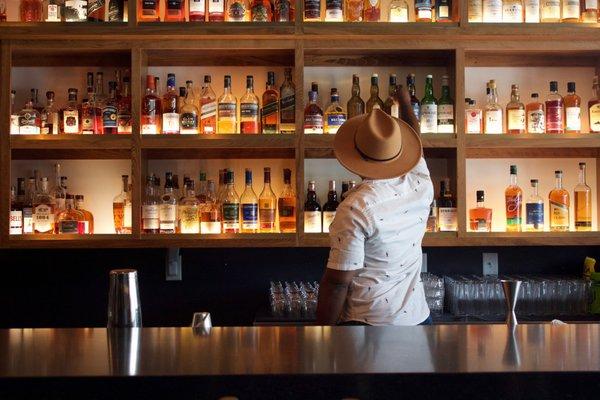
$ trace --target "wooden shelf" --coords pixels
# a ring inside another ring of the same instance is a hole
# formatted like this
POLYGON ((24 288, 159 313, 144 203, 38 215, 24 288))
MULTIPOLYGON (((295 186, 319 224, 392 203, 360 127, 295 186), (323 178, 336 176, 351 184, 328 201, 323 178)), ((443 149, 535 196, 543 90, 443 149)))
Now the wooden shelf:
POLYGON ((471 134, 466 136, 466 157, 471 158, 505 158, 509 157, 532 158, 575 157, 600 157, 600 134, 581 134, 509 135, 505 134, 501 135, 471 134))
POLYGON ((7 247, 12 248, 121 248, 138 247, 132 235, 103 234, 85 235, 76 235, 32 234, 30 235, 10 235, 7 243, 7 247))
POLYGON ((10 135, 10 142, 12 159, 131 159, 132 139, 131 135, 10 135))
POLYGON ((525 232, 517 233, 495 232, 488 233, 466 232, 461 239, 461 246, 585 246, 600 245, 600 232, 525 232))
MULTIPOLYGON (((435 233, 426 233, 423 240, 422 247, 448 247, 461 246, 461 241, 459 240, 456 232, 437 232, 435 233)), ((330 247, 329 239, 329 235, 325 233, 319 233, 309 234, 305 233, 300 236, 299 243, 299 247, 330 247)))
POLYGON ((306 35, 322 35, 329 36, 368 35, 441 35, 449 34, 454 35, 459 34, 459 26, 458 22, 442 23, 429 23, 421 22, 399 23, 380 22, 378 23, 353 22, 302 22, 300 31, 306 35))

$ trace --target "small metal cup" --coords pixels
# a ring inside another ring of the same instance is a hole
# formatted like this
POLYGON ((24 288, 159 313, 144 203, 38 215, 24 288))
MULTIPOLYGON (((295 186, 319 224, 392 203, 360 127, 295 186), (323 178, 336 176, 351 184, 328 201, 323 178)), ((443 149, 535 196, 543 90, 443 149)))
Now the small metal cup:
POLYGON ((193 314, 192 328, 195 334, 205 335, 209 334, 212 327, 211 317, 209 312, 197 312, 193 314))
POLYGON ((506 325, 513 327, 518 325, 515 311, 520 289, 522 281, 518 280, 501 280, 505 297, 506 311, 506 325))
POLYGON ((137 271, 132 269, 110 270, 109 279, 110 277, 108 311, 108 327, 123 328, 137 328, 142 326, 142 321, 140 300, 137 276, 137 271))

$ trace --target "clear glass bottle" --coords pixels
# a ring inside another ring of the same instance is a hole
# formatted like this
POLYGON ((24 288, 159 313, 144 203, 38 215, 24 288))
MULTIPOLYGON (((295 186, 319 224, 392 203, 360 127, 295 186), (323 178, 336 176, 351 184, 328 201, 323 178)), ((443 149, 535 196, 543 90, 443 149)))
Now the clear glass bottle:
POLYGON ((517 165, 510 165, 510 184, 505 190, 506 227, 506 232, 521 232, 522 228, 522 201, 523 193, 517 182, 517 165))
POLYGON ((85 208, 84 201, 84 196, 79 194, 75 196, 75 207, 78 211, 82 212, 84 216, 83 227, 83 234, 94 234, 94 221, 93 214, 85 208))
POLYGON ((59 127, 58 116, 58 112, 54 103, 55 93, 52 91, 48 91, 46 94, 47 104, 43 109, 41 113, 41 134, 49 134, 54 135, 58 134, 59 127))
POLYGON ((296 89, 292 79, 292 68, 285 68, 284 73, 284 81, 280 88, 280 124, 279 129, 282 134, 291 134, 295 133, 295 113, 296 109, 295 104, 295 91, 296 89))
POLYGON ((103 118, 102 111, 96 101, 96 94, 94 84, 94 76, 93 72, 87 72, 87 99, 85 99, 81 105, 81 134, 103 134, 103 118))
POLYGON ((199 134, 199 113, 198 109, 195 104, 194 97, 193 83, 190 82, 187 88, 184 104, 181 108, 180 113, 180 134, 199 134))
POLYGON ((581 99, 576 93, 576 86, 575 82, 568 82, 567 84, 568 94, 564 98, 565 120, 565 133, 581 133, 581 99))
POLYGON ((159 233, 159 213, 160 197, 157 191, 155 177, 153 176, 147 176, 144 197, 142 204, 142 232, 148 234, 154 234, 159 233))
POLYGON ((541 13, 541 22, 548 23, 553 23, 560 22, 561 18, 561 0, 542 0, 541 13))
POLYGON ((59 163, 54 164, 55 176, 55 182, 54 186, 50 191, 50 195, 54 198, 55 206, 55 212, 59 212, 65 209, 66 189, 62 187, 61 180, 61 174, 60 176, 61 167, 59 163))
POLYGON ((325 3, 326 7, 325 8, 325 22, 344 22, 343 5, 343 0, 326 0, 325 3))
POLYGON ((222 229, 223 233, 239 233, 241 228, 240 225, 240 199, 234 187, 234 172, 228 169, 225 175, 225 188, 223 192, 222 205, 221 203, 222 211, 222 223, 223 227, 222 229))
POLYGON ((569 231, 570 225, 569 209, 570 205, 570 196, 568 191, 563 188, 562 181, 562 170, 555 170, 555 178, 556 182, 555 187, 549 194, 550 224, 550 231, 557 232, 562 232, 569 231))
POLYGON ((523 0, 503 0, 502 22, 507 23, 522 23, 524 20, 524 15, 523 0))
POLYGON ((146 93, 142 100, 141 131, 142 134, 158 134, 161 132, 162 124, 161 120, 162 108, 160 97, 156 94, 156 81, 152 75, 147 75, 146 84, 146 93))
POLYGON ((221 209, 215 193, 215 185, 213 180, 208 180, 207 183, 206 202, 200 205, 200 212, 201 216, 200 229, 202 234, 220 234, 222 229, 221 222, 221 209))
POLYGON ((351 97, 348 101, 347 104, 348 119, 357 116, 361 115, 365 113, 365 103, 360 96, 360 87, 359 76, 355 74, 352 78, 352 82, 351 97))
POLYGON ((33 206, 32 210, 33 216, 33 232, 37 234, 50 234, 54 233, 55 217, 55 205, 54 200, 48 191, 48 181, 46 177, 42 177, 39 184, 39 187, 34 196, 33 201, 33 206))
POLYGON ((261 233, 273 233, 277 231, 276 226, 277 204, 277 198, 272 189, 271 184, 271 169, 268 167, 264 167, 264 185, 262 190, 258 199, 259 209, 259 218, 260 222, 259 229, 261 233))
POLYGON ((335 217, 336 211, 339 205, 337 193, 336 188, 335 180, 330 180, 329 183, 328 200, 323 206, 322 216, 323 220, 323 224, 322 229, 324 233, 329 233, 329 228, 335 217))
POLYGON ((200 96, 200 134, 215 134, 217 131, 217 102, 216 95, 211 85, 211 75, 204 75, 204 87, 200 96))
POLYGON ((284 185, 278 200, 279 233, 296 233, 296 193, 291 183, 291 177, 292 173, 291 169, 283 169, 283 179, 284 185))
POLYGON ((404 0, 391 0, 389 8, 389 22, 404 23, 409 22, 409 14, 408 3, 404 0))
POLYGON ((275 134, 279 133, 279 106, 280 104, 279 93, 275 85, 275 73, 272 71, 267 71, 267 79, 266 88, 262 96, 262 106, 260 114, 261 118, 261 126, 263 134, 275 134))
POLYGON ((128 175, 122 175, 122 192, 113 199, 113 210, 114 226, 116 234, 131 234, 131 222, 132 218, 131 207, 131 194, 129 188, 128 175))
POLYGON ((63 13, 62 6, 62 2, 59 0, 44 0, 44 11, 43 9, 44 16, 44 22, 61 22, 63 13))
POLYGON ((175 188, 174 181, 174 175, 170 172, 165 173, 165 182, 164 191, 160 199, 159 212, 159 232, 163 234, 169 234, 176 233, 177 227, 178 203, 178 195, 175 188))
POLYGON ((558 92, 558 82, 554 81, 550 81, 550 92, 547 97, 545 103, 545 115, 546 119, 545 123, 546 127, 546 133, 555 134, 559 134, 564 133, 564 101, 562 97, 558 92))
POLYGON ((484 110, 484 134, 503 134, 503 109, 498 103, 498 94, 495 79, 488 82, 489 88, 489 92, 486 106, 484 110))
POLYGON ((465 128, 467 134, 479 134, 483 133, 483 113, 481 109, 476 107, 476 101, 473 99, 467 99, 467 104, 465 112, 465 128))
POLYGON ((393 117, 399 118, 400 112, 400 107, 398 99, 397 86, 397 80, 395 74, 391 74, 389 78, 389 83, 388 96, 385 102, 383 107, 384 111, 393 117))
POLYGON ((189 179, 186 183, 186 195, 180 202, 178 207, 179 219, 179 232, 183 234, 200 234, 200 204, 196 196, 194 180, 189 179))
POLYGON ((370 97, 366 103, 366 111, 367 113, 371 112, 374 108, 384 109, 384 104, 382 100, 379 96, 378 74, 372 74, 371 78, 370 97))
POLYGON ((471 231, 478 232, 491 232, 492 220, 492 208, 486 208, 484 202, 485 194, 483 190, 479 190, 476 192, 476 196, 477 206, 474 208, 469 210, 469 227, 471 231))
POLYGON ((446 74, 442 76, 441 96, 438 101, 437 114, 437 133, 454 133, 454 103, 450 93, 449 78, 446 74))
POLYGON ((305 108, 304 115, 304 134, 323 134, 323 112, 317 103, 318 95, 317 91, 309 91, 308 95, 309 101, 305 108))
POLYGON ((246 78, 246 91, 240 100, 240 134, 260 134, 259 98, 255 95, 253 85, 253 76, 249 75, 246 78))
POLYGON ((316 192, 315 181, 309 181, 308 185, 306 201, 304 205, 304 233, 322 233, 322 210, 320 205, 318 199, 316 192))
POLYGON ((539 93, 531 93, 531 101, 527 104, 526 108, 527 128, 527 133, 532 134, 541 134, 545 133, 545 114, 544 105, 539 99, 539 93))
POLYGON ((511 87, 511 101, 507 104, 506 109, 507 133, 510 134, 524 134, 526 131, 526 113, 524 104, 520 100, 519 87, 514 83, 511 87))
POLYGON ((33 107, 33 101, 29 100, 25 105, 25 106, 18 114, 19 134, 34 135, 40 134, 41 130, 41 116, 39 112, 33 107))
POLYGON ((180 134, 180 117, 177 108, 177 101, 178 97, 176 89, 176 83, 175 74, 169 72, 167 79, 167 90, 162 99, 162 134, 180 134))
POLYGON ((528 198, 526 202, 525 209, 526 218, 525 225, 525 230, 529 232, 540 232, 544 230, 544 199, 539 195, 538 180, 536 179, 531 179, 530 181, 532 189, 532 193, 528 198))
POLYGON ((336 134, 339 128, 346 120, 347 115, 340 103, 339 98, 339 94, 336 88, 331 88, 331 102, 325 111, 324 120, 324 134, 336 134))
POLYGON ((131 106, 130 77, 124 76, 122 83, 122 88, 120 93, 120 97, 118 101, 117 114, 117 134, 131 134, 132 132, 131 117, 132 119, 131 106))
POLYGON ((217 117, 217 134, 233 134, 238 133, 237 124, 237 98, 232 94, 231 87, 231 75, 225 75, 224 80, 224 91, 218 100, 217 117))
POLYGON ((586 162, 579 162, 579 171, 578 184, 574 187, 575 217, 575 231, 592 231, 592 191, 586 182, 586 162))
POLYGON ((241 233, 257 233, 259 230, 259 209, 258 198, 252 186, 252 173, 251 169, 245 169, 245 189, 240 197, 242 221, 241 226, 241 233))
POLYGON ((421 100, 420 113, 420 122, 421 134, 428 133, 437 133, 438 117, 438 103, 433 94, 433 79, 432 75, 427 75, 425 83, 425 91, 423 99, 421 100))

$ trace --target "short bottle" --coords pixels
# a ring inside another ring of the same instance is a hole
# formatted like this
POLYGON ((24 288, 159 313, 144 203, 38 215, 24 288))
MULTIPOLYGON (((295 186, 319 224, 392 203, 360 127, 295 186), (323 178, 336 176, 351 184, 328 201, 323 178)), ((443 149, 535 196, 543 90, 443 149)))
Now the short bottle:
POLYGON ((253 181, 252 178, 252 170, 247 168, 245 171, 245 188, 240 198, 242 220, 241 223, 241 233, 257 233, 259 230, 259 200, 252 186, 253 181))
POLYGON ((507 133, 510 134, 524 134, 526 131, 526 113, 524 104, 520 100, 519 87, 514 83, 511 87, 511 101, 507 104, 506 109, 507 133))
POLYGON ((541 22, 548 23, 553 23, 560 22, 561 18, 561 0, 546 0, 542 2, 541 11, 541 22))
POLYGON ((568 94, 564 98, 565 120, 565 133, 581 133, 581 99, 576 93, 576 86, 575 82, 567 82, 567 88, 568 94))
POLYGON ((563 188, 562 181, 562 170, 555 170, 555 180, 556 182, 555 187, 549 194, 550 227, 550 230, 554 232, 564 232, 569 230, 570 224, 569 207, 570 209, 570 196, 568 191, 563 188))
POLYGON ((545 112, 546 120, 545 124, 546 128, 546 133, 553 134, 559 134, 564 133, 564 101, 562 96, 558 92, 558 82, 554 81, 550 81, 550 92, 547 97, 545 103, 545 112))
POLYGON ((203 234, 220 234, 222 229, 221 212, 220 206, 217 200, 215 189, 215 184, 213 180, 208 180, 207 184, 206 201, 200 205, 200 232, 203 234))
POLYGON ((561 22, 568 22, 575 23, 580 22, 580 18, 581 8, 580 0, 562 0, 562 11, 561 22))
POLYGON ((186 2, 183 0, 169 0, 164 2, 165 6, 164 15, 164 21, 171 22, 185 22, 186 18, 185 19, 185 14, 186 2))
POLYGON ((574 189, 575 231, 592 231, 592 193, 591 189, 586 182, 586 162, 579 162, 579 174, 578 183, 574 189))
POLYGON ((317 103, 318 97, 318 93, 315 91, 311 91, 308 93, 309 101, 305 108, 304 113, 304 134, 324 134, 323 127, 323 112, 317 103))
POLYGON ((502 22, 503 0, 483 0, 482 3, 483 10, 482 15, 482 19, 484 23, 498 23, 502 22))
POLYGON ((289 169, 283 169, 283 179, 284 183, 282 191, 278 199, 279 232, 283 233, 296 233, 296 193, 291 184, 291 177, 292 171, 289 169))
POLYGON ((35 135, 40 134, 42 126, 41 116, 39 112, 33 107, 33 103, 31 100, 26 103, 24 108, 19 112, 18 117, 19 134, 24 135, 35 135))
POLYGON ((435 9, 436 19, 435 17, 436 22, 452 22, 452 0, 439 0, 435 2, 435 9))
POLYGON ((325 22, 344 22, 343 5, 343 0, 327 0, 325 3, 326 6, 325 11, 325 22))
POLYGON ((179 220, 179 232, 183 234, 200 234, 200 218, 199 209, 200 205, 195 192, 194 180, 189 179, 186 183, 186 196, 180 201, 178 206, 179 220))
POLYGON ((431 0, 415 0, 415 22, 433 22, 433 6, 431 0))
POLYGON ((457 206, 451 191, 449 178, 446 178, 440 182, 440 195, 437 201, 438 209, 438 227, 439 231, 455 231, 458 229, 457 218, 457 206))
POLYGON ((507 232, 522 232, 522 202, 523 194, 521 189, 518 185, 517 178, 517 165, 510 165, 510 184, 505 190, 506 229, 507 232))
POLYGON ((305 22, 317 22, 321 21, 321 0, 304 0, 304 18, 303 16, 305 22))
POLYGON ((51 91, 46 92, 47 103, 41 113, 41 134, 49 134, 54 135, 58 134, 59 128, 59 119, 58 112, 55 105, 55 93, 51 91))
POLYGON ((83 195, 79 194, 74 196, 75 198, 75 209, 81 212, 84 216, 82 232, 84 234, 94 234, 94 220, 93 215, 90 211, 85 208, 84 199, 83 195))
POLYGON ((325 112, 324 119, 324 134, 336 134, 339 128, 346 120, 347 115, 344 109, 340 103, 339 93, 336 88, 331 88, 331 103, 327 108, 325 112))
POLYGON ((483 119, 482 110, 476 107, 476 101, 473 99, 466 99, 467 106, 465 112, 465 126, 467 134, 479 134, 483 133, 483 119))
POLYGON ((61 22, 63 13, 63 6, 59 0, 47 0, 44 4, 44 11, 43 9, 44 17, 44 22, 61 22))
POLYGON ((438 113, 438 102, 433 94, 433 79, 432 75, 426 75, 425 92, 423 99, 421 100, 420 113, 420 125, 421 133, 437 133, 438 113))
POLYGON ((66 194, 66 208, 57 214, 56 233, 61 234, 84 234, 84 222, 85 218, 83 213, 75 209, 74 200, 74 196, 71 194, 66 194))
POLYGON ((476 193, 477 206, 469 211, 470 230, 476 232, 491 232, 492 220, 492 209, 485 207, 484 202, 484 191, 479 189, 476 193))
POLYGON ((540 13, 541 11, 540 6, 541 0, 524 0, 524 5, 525 23, 540 23, 540 13))
POLYGON ((309 181, 308 186, 306 201, 304 205, 304 233, 322 233, 322 209, 317 197, 315 185, 315 181, 309 181))
POLYGON ((335 217, 336 211, 339 205, 337 193, 336 188, 335 180, 330 180, 329 183, 328 200, 323 206, 323 212, 322 210, 323 218, 323 224, 322 229, 324 233, 328 233, 330 226, 333 221, 335 217))
POLYGON ((241 228, 240 225, 240 199, 234 187, 234 174, 232 170, 227 170, 225 176, 225 186, 221 205, 222 209, 222 233, 239 233, 241 228))
POLYGON ((274 193, 271 186, 271 169, 268 167, 264 167, 264 185, 258 199, 259 211, 258 209, 259 221, 259 231, 262 233, 274 233, 277 231, 276 226, 277 204, 277 198, 274 193))
POLYGON ((525 230, 529 232, 540 232, 544 230, 544 199, 539 194, 539 183, 537 179, 531 179, 530 182, 532 188, 532 192, 526 201, 525 210, 525 230))
POLYGON ((527 104, 526 109, 527 129, 527 133, 532 134, 545 134, 545 108, 544 104, 540 101, 538 93, 531 93, 531 101, 527 104))

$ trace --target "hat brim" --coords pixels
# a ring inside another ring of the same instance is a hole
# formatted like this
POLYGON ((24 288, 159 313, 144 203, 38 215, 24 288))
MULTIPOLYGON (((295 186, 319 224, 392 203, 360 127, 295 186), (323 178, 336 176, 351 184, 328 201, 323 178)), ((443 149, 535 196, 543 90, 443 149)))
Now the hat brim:
POLYGON ((402 144, 402 149, 400 155, 392 160, 388 161, 375 161, 364 158, 355 147, 355 135, 358 127, 362 121, 366 118, 366 114, 348 119, 339 129, 334 140, 334 153, 339 162, 348 170, 364 178, 373 179, 389 179, 405 175, 417 165, 422 155, 422 145, 421 140, 417 132, 404 121, 396 118, 393 118, 400 128, 402 144))

